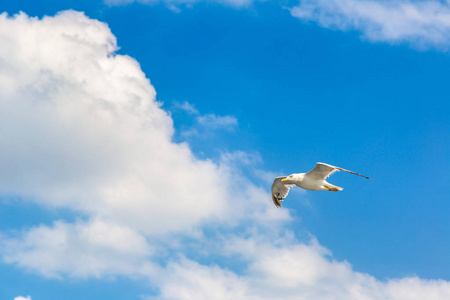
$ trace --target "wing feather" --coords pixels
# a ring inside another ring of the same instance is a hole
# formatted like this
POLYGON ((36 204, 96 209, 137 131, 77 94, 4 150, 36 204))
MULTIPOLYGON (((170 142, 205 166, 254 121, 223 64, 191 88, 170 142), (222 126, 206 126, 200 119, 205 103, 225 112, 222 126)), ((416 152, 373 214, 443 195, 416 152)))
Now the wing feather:
POLYGON ((323 163, 319 162, 318 162, 313 170, 312 170, 304 175, 307 176, 313 179, 320 180, 324 180, 332 174, 337 171, 343 171, 369 179, 372 179, 368 177, 339 167, 338 167, 323 163))
POLYGON ((338 170, 343 171, 356 175, 363 177, 367 179, 373 179, 364 175, 359 174, 355 172, 351 171, 338 167, 335 168, 338 170))
POLYGON ((319 180, 323 180, 325 179, 338 170, 336 167, 331 165, 319 162, 315 164, 315 168, 304 175, 312 179, 319 180))
POLYGON ((280 207, 281 207, 281 201, 285 199, 289 192, 290 188, 293 185, 286 184, 281 181, 283 179, 287 177, 285 176, 280 176, 282 177, 277 177, 274 181, 271 189, 273 202, 274 202, 275 206, 280 207))

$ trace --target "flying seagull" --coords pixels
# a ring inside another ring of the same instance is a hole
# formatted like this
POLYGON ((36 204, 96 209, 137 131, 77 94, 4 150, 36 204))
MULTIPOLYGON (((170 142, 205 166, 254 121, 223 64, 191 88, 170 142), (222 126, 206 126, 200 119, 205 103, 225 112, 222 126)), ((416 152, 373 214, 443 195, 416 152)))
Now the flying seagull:
POLYGON ((295 185, 306 190, 321 191, 331 191, 336 192, 344 189, 326 182, 326 178, 337 171, 343 171, 370 179, 369 177, 344 169, 324 163, 318 162, 313 170, 312 170, 307 173, 292 174, 288 176, 277 177, 274 181, 271 189, 273 201, 276 207, 281 207, 281 201, 285 199, 288 194, 291 187, 295 185))

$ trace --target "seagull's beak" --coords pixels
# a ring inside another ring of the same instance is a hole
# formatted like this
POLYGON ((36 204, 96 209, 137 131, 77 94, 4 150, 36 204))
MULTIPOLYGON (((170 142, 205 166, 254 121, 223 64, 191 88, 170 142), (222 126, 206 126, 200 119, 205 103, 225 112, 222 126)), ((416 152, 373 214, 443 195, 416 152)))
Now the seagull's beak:
POLYGON ((281 180, 283 182, 287 180, 287 178, 285 178, 281 180))

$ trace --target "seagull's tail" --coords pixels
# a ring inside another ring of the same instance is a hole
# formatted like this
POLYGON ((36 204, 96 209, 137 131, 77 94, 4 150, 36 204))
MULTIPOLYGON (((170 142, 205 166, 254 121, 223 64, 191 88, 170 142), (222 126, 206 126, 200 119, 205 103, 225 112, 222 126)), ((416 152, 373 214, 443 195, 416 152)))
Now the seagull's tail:
POLYGON ((338 192, 339 191, 343 190, 343 188, 335 185, 329 184, 331 183, 327 183, 323 186, 328 189, 328 191, 338 192))

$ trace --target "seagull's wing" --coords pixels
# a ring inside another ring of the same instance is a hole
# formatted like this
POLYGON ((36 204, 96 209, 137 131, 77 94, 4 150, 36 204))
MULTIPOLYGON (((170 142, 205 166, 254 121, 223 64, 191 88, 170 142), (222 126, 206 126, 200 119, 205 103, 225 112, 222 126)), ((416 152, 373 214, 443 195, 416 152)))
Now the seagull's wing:
POLYGON ((332 174, 337 171, 343 171, 370 179, 372 179, 368 177, 342 168, 323 163, 319 162, 317 162, 315 167, 314 169, 304 175, 314 179, 319 180, 323 180, 325 179, 332 174))
POLYGON ((272 198, 274 203, 276 207, 281 207, 281 203, 280 201, 284 200, 288 194, 291 186, 293 185, 289 184, 284 184, 281 180, 287 177, 285 176, 281 176, 283 177, 277 177, 274 181, 271 189, 272 193, 272 198))

